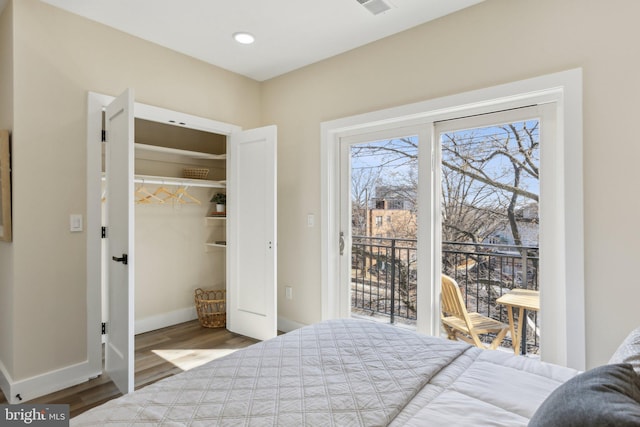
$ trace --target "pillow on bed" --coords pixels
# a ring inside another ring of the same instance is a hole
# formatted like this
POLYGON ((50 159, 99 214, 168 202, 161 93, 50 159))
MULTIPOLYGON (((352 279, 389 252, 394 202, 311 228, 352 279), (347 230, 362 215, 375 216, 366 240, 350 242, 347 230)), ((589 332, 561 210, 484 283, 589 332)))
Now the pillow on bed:
POLYGON ((640 374, 640 327, 638 327, 629 334, 618 348, 609 361, 609 364, 628 363, 632 365, 636 373, 640 374))
POLYGON ((549 427, 556 426, 568 427, 573 426, 640 426, 640 377, 629 364, 612 364, 598 367, 580 374, 566 382, 549 395, 534 414, 529 423, 529 427, 545 426, 549 427))

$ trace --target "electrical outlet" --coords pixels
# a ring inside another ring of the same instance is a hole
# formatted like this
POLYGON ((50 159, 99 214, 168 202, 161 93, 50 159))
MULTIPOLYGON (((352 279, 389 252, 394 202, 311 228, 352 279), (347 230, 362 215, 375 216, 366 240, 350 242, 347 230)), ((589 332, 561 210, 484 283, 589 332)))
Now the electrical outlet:
POLYGON ((292 287, 288 286, 286 287, 285 288, 285 295, 286 299, 291 300, 292 300, 292 287))

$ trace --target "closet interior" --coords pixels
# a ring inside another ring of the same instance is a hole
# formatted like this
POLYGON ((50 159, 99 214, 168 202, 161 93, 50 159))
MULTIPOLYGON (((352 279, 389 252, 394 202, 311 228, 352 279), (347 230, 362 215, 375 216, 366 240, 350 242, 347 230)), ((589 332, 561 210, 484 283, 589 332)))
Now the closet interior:
POLYGON ((135 334, 142 333, 195 318, 194 289, 225 289, 226 265, 226 211, 218 212, 211 200, 216 193, 226 194, 227 165, 226 136, 185 127, 178 123, 163 123, 135 118, 135 161, 134 197, 135 224, 134 231, 135 253, 135 334))

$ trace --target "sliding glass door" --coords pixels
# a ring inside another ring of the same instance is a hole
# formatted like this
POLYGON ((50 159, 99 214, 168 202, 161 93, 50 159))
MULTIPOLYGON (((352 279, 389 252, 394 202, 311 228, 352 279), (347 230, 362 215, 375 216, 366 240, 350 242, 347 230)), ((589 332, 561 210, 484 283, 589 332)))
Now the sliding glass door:
MULTIPOLYGON (((508 323, 507 308, 495 300, 515 290, 526 289, 536 295, 544 283, 540 281, 540 237, 542 232, 539 205, 541 192, 540 179, 541 118, 538 106, 516 109, 435 123, 435 132, 441 152, 440 170, 441 200, 441 268, 443 273, 455 279, 459 285, 468 310, 508 323)), ((525 354, 539 354, 540 327, 537 310, 527 310, 514 323, 524 331, 521 352, 525 354)), ((511 346, 513 337, 509 336, 502 345, 511 346)))
MULTIPOLYGON (((419 287, 420 268, 429 264, 419 262, 419 254, 424 255, 419 248, 419 241, 428 236, 420 231, 419 223, 423 215, 429 217, 430 209, 421 209, 420 188, 430 181, 429 165, 422 165, 430 156, 426 127, 417 126, 382 130, 341 139, 340 151, 341 167, 341 237, 341 288, 349 307, 344 307, 351 316, 375 319, 384 322, 406 325, 415 328, 418 320, 419 287)), ((430 223, 428 219, 422 222, 430 223)))

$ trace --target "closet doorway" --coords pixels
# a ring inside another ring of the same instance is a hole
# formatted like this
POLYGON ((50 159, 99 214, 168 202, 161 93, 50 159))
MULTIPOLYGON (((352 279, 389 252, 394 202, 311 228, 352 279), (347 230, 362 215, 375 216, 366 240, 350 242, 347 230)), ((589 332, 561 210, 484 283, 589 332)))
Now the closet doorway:
POLYGON ((107 314, 105 346, 105 370, 124 394, 133 390, 133 333, 151 330, 192 319, 195 315, 193 292, 197 287, 226 289, 227 309, 227 330, 258 339, 266 339, 276 335, 276 175, 276 126, 244 131, 236 126, 134 102, 133 92, 129 90, 116 98, 90 93, 88 105, 88 187, 87 230, 106 227, 101 236, 87 234, 88 315, 88 340, 90 365, 98 373, 102 372, 102 341, 91 325, 104 322, 101 316, 103 305, 107 314), (208 202, 218 191, 227 195, 226 213, 223 219, 208 202), (187 167, 207 168, 212 176, 188 179, 182 175, 187 167), (143 298, 136 287, 144 286, 145 280, 151 302, 138 303, 143 298), (252 269, 240 269, 247 262, 251 263, 252 269), (102 278, 106 283, 104 295, 100 285, 102 278))

